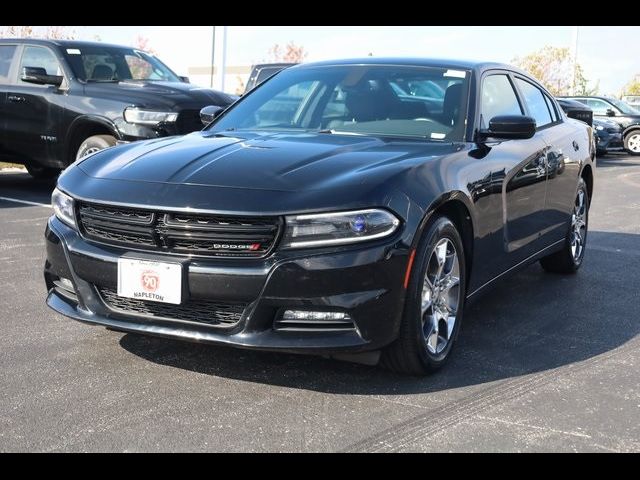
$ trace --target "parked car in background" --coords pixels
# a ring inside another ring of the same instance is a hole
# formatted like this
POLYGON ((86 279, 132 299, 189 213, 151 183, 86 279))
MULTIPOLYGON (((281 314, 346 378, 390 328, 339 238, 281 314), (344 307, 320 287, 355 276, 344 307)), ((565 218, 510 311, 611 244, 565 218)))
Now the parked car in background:
POLYGON ((82 158, 61 175, 52 197, 54 213, 47 224, 45 275, 48 305, 56 311, 80 321, 117 330, 244 348, 330 355, 374 363, 380 360, 394 371, 418 375, 440 368, 448 359, 462 323, 464 306, 499 280, 538 259, 546 271, 571 274, 583 264, 595 170, 591 127, 563 115, 555 100, 535 79, 508 65, 439 60, 366 58, 298 65, 287 69, 226 109, 205 130, 189 135, 119 146, 82 158), (428 96, 411 96, 402 85, 431 91, 428 96))
POLYGON ((556 98, 559 105, 569 118, 573 118, 582 121, 590 126, 594 125, 593 124, 593 112, 591 108, 582 103, 575 100, 571 100, 564 98, 556 98))
POLYGON ((267 63, 263 64, 259 64, 253 65, 245 88, 245 93, 247 93, 258 85, 277 73, 282 70, 291 66, 296 65, 296 63, 267 63))
POLYGON ((229 106, 236 98, 220 92, 191 85, 186 77, 179 77, 156 57, 134 48, 93 42, 22 39, 0 39, 0 160, 23 164, 34 177, 52 177, 75 160, 118 143, 188 133, 202 128, 198 111, 206 105, 229 106))
POLYGON ((562 97, 573 99, 585 104, 593 110, 594 118, 609 119, 619 124, 622 128, 622 133, 624 148, 630 153, 636 155, 640 155, 640 112, 622 101, 609 97, 592 96, 588 97, 584 96, 575 96, 571 97, 562 97))
POLYGON ((593 122, 594 134, 596 142, 596 149, 597 155, 602 156, 609 152, 620 151, 624 150, 623 138, 622 134, 623 130, 619 124, 611 120, 606 119, 594 118, 593 122))
POLYGON ((624 95, 626 96, 622 96, 621 100, 623 101, 634 108, 639 109, 640 109, 640 95, 624 95))
POLYGON ((623 150, 622 131, 622 127, 611 120, 603 118, 593 118, 593 111, 586 105, 576 100, 572 100, 564 98, 557 98, 558 103, 566 114, 571 118, 577 119, 582 121, 593 127, 593 131, 595 139, 597 155, 601 156, 611 151, 618 151, 623 150))

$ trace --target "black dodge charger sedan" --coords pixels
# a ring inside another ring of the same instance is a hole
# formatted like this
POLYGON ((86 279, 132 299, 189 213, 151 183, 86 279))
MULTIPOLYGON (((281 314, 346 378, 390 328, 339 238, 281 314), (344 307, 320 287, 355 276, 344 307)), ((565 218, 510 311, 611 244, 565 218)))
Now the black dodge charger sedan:
POLYGON ((55 213, 48 222, 45 273, 48 306, 70 318, 116 330, 246 348, 312 353, 377 362, 402 373, 423 374, 441 366, 448 358, 462 323, 465 304, 507 275, 539 259, 546 271, 573 274, 583 262, 594 173, 594 143, 590 126, 566 117, 550 94, 532 78, 508 65, 425 60, 368 58, 299 65, 278 73, 222 113, 203 132, 112 147, 76 161, 59 179, 52 201, 55 213))

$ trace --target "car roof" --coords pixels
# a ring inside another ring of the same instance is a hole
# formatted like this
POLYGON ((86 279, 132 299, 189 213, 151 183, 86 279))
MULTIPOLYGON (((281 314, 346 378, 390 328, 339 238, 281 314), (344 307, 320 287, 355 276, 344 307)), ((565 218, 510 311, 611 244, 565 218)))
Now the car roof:
POLYGON ((495 62, 464 60, 446 59, 407 57, 365 57, 361 58, 330 60, 300 64, 291 68, 306 68, 319 66, 340 65, 395 65, 410 66, 439 67, 464 70, 474 70, 479 73, 486 70, 497 69, 504 69, 509 70, 530 76, 516 67, 506 64, 495 62))
POLYGON ((557 97, 560 98, 565 98, 570 99, 579 98, 583 98, 598 99, 608 101, 614 98, 610 97, 604 96, 582 95, 573 95, 571 96, 567 96, 557 97))
POLYGON ((132 48, 132 47, 124 45, 111 44, 93 41, 67 40, 39 39, 40 38, 0 38, 0 44, 15 43, 22 44, 26 43, 38 45, 57 46, 64 48, 98 47, 123 48, 132 48))

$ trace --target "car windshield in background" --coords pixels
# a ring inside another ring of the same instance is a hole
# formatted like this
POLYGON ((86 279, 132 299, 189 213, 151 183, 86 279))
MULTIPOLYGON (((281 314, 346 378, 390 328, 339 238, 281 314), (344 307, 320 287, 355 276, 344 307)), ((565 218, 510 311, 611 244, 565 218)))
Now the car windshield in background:
POLYGON ((636 109, 624 102, 616 99, 611 98, 607 100, 618 108, 623 114, 632 115, 639 115, 640 111, 636 109))
POLYGON ((438 141, 463 141, 468 91, 469 71, 426 67, 400 66, 345 65, 295 68, 287 69, 252 92, 210 127, 214 131, 243 130, 274 131, 318 131, 323 133, 404 136, 417 137, 438 141))
POLYGON ((156 58, 137 49, 102 46, 85 46, 76 48, 67 48, 63 51, 75 74, 80 80, 92 82, 138 81, 159 81, 180 82, 180 78, 166 66, 156 58))

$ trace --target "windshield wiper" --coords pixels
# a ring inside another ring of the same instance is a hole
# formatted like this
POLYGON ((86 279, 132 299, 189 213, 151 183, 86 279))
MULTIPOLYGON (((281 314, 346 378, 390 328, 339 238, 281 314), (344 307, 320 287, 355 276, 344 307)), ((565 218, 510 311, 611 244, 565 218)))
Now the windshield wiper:
POLYGON ((343 131, 332 129, 324 129, 322 130, 317 130, 316 133, 329 134, 340 134, 347 135, 362 136, 366 136, 366 134, 362 133, 355 132, 343 131))

